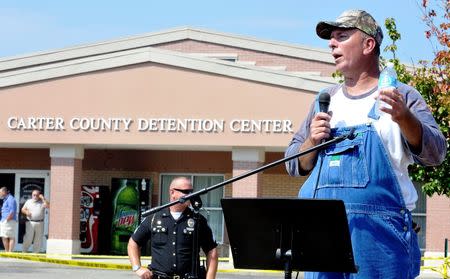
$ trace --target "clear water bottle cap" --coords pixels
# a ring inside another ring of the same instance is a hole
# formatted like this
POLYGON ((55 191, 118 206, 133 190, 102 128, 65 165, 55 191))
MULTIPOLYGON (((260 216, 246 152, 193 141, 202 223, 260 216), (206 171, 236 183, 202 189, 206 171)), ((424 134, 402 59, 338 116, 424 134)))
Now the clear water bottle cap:
POLYGON ((386 67, 393 68, 394 68, 394 63, 390 62, 389 61, 386 65, 386 67))

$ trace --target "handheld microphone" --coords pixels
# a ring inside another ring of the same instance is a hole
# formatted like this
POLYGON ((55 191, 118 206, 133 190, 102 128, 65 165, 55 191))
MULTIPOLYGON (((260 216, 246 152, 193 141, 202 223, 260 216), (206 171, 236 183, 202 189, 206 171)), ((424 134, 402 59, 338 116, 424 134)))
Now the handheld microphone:
MULTIPOLYGON (((328 111, 330 103, 330 94, 326 92, 321 92, 318 98, 319 106, 319 111, 322 112, 328 113, 328 111)), ((321 143, 325 142, 325 139, 323 139, 322 138, 321 143)))
POLYGON ((319 108, 320 112, 323 112, 328 113, 328 111, 330 103, 330 94, 326 92, 324 92, 320 94, 318 98, 319 104, 319 108))

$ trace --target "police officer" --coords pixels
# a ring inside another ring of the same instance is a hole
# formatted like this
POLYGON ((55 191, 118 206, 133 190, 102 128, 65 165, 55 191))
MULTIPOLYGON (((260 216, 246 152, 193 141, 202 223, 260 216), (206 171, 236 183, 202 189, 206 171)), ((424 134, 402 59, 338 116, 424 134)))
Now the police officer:
MULTIPOLYGON (((189 207, 189 202, 182 203, 178 203, 155 214, 145 219, 130 238, 128 245, 128 255, 132 266, 132 270, 141 278, 150 279, 182 279, 191 271, 193 236, 195 222, 193 218, 193 213, 189 207), (146 244, 148 240, 151 240, 151 245, 152 263, 147 267, 141 266, 140 255, 140 247, 146 244)), ((206 218, 199 214, 198 235, 199 245, 207 256, 207 262, 206 279, 215 279, 218 263, 217 244, 213 238, 212 231, 207 223, 206 218)), ((169 189, 170 201, 174 201, 194 191, 190 180, 184 177, 178 177, 171 182, 169 189)))

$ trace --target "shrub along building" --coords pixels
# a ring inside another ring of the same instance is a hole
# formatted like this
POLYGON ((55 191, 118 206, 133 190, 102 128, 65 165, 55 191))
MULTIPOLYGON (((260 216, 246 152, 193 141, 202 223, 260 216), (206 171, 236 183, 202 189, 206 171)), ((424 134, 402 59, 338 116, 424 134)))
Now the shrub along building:
MULTIPOLYGON (((112 190, 115 179, 138 179, 135 187, 148 189, 140 198, 154 206, 167 202, 169 181, 176 175, 192 177, 196 189, 207 187, 283 157, 284 150, 305 116, 318 90, 336 83, 330 76, 334 71, 334 63, 330 51, 289 44, 189 28, 182 28, 139 36, 63 49, 0 59, 0 133, 0 185, 7 186, 21 205, 31 187, 41 187, 51 202, 51 208, 45 219, 47 240, 44 250, 48 253, 76 254, 80 252, 80 211, 81 185, 100 185, 112 190)), ((290 178, 281 165, 215 190, 203 199, 217 240, 223 244, 225 255, 228 251, 226 231, 220 204, 221 197, 295 197, 304 178, 290 178)), ((426 251, 443 251, 443 237, 448 237, 450 229, 448 199, 438 197, 428 198, 421 196, 415 215, 422 227, 421 246, 426 251)), ((23 224, 19 224, 17 249, 21 248, 23 224)))

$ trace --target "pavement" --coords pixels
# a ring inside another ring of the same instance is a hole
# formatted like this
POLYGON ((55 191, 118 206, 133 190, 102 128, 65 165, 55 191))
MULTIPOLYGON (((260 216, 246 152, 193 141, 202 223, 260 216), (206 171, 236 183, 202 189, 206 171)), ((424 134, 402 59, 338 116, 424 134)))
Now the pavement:
MULTIPOLYGON (((1 278, 15 279, 32 278, 58 279, 99 278, 117 279, 124 278, 138 278, 135 274, 128 270, 116 270, 92 268, 88 268, 59 264, 26 260, 11 258, 0 256, 0 266, 1 278)), ((285 278, 284 272, 279 271, 270 271, 248 270, 234 269, 232 265, 226 261, 219 262, 219 271, 217 275, 217 279, 229 279, 260 278, 266 279, 285 278)), ((418 278, 423 279, 444 278, 436 272, 429 271, 423 271, 418 278)), ((95 260, 91 259, 90 261, 117 263, 126 263, 126 259, 97 259, 95 260)), ((297 273, 293 272, 291 277, 296 279, 297 273)), ((297 278, 303 278, 303 273, 300 272, 297 278)))
MULTIPOLYGON (((14 279, 33 278, 58 279, 77 279, 81 278, 85 279, 102 278, 114 279, 131 278, 138 278, 132 271, 124 270, 114 270, 87 268, 57 264, 39 262, 17 259, 0 257, 0 278, 14 279)), ((226 272, 222 271, 217 274, 217 279, 227 279, 262 278, 267 279, 284 278, 284 274, 280 272, 262 272, 254 271, 226 272)), ((295 279, 295 274, 293 276, 295 279)))

